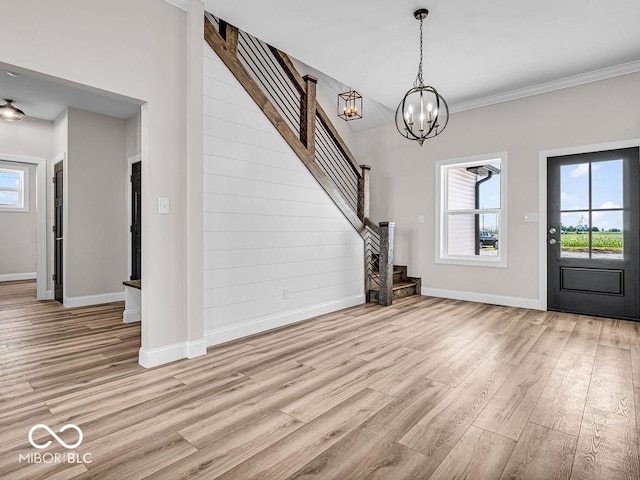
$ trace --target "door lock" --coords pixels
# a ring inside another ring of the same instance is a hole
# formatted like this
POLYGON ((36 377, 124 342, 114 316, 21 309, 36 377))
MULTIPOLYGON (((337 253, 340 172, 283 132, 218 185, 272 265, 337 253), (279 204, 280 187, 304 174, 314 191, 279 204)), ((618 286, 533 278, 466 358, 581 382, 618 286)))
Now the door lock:
POLYGON ((557 231, 558 230, 554 227, 552 227, 549 229, 549 233, 551 234, 555 234, 557 231))
POLYGON ((549 241, 549 244, 552 245, 556 244, 557 242, 557 240, 553 238, 552 237, 549 241))

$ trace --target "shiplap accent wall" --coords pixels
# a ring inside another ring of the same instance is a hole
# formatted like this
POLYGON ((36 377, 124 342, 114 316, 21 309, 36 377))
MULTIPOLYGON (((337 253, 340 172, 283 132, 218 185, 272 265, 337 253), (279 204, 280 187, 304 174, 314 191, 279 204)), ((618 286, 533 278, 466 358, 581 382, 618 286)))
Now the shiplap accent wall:
POLYGON ((364 267, 362 239, 245 91, 209 46, 205 45, 204 72, 204 136, 205 334, 208 346, 364 302, 364 267), (290 294, 285 300, 285 288, 290 294))

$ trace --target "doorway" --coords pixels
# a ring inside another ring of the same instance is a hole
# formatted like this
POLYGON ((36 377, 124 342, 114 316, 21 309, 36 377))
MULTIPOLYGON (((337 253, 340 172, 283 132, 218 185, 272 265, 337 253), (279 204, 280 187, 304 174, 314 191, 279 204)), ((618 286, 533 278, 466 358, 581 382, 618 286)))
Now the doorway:
POLYGON ((63 244, 64 240, 63 235, 63 204, 64 200, 63 195, 63 163, 62 161, 55 164, 53 181, 54 185, 54 223, 53 227, 54 235, 54 270, 53 274, 54 290, 54 299, 62 304, 64 300, 63 281, 63 244))
POLYGON ((551 157, 547 158, 547 308, 551 310, 640 320, 640 196, 638 190, 640 175, 638 147, 551 157))

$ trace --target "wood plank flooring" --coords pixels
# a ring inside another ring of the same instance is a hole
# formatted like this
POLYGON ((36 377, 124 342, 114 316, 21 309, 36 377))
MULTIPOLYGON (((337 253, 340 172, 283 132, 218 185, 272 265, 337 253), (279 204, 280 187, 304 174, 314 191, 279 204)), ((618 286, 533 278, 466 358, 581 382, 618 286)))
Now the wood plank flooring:
POLYGON ((205 356, 147 370, 137 365, 140 325, 122 323, 123 303, 67 310, 54 301, 36 302, 34 282, 0 282, 0 479, 111 479, 124 480, 231 479, 431 480, 456 479, 583 479, 606 480, 640 479, 639 449, 640 403, 640 325, 633 322, 513 308, 418 296, 406 298, 387 308, 366 304, 213 348, 205 356), (28 431, 38 423, 47 425, 69 444, 78 440, 74 430, 60 431, 69 422, 83 429, 83 443, 69 451, 43 429, 34 432, 34 441, 51 445, 38 450, 29 444, 28 431), (32 453, 62 456, 62 462, 24 460, 32 453), (86 461, 67 462, 69 452, 86 461))

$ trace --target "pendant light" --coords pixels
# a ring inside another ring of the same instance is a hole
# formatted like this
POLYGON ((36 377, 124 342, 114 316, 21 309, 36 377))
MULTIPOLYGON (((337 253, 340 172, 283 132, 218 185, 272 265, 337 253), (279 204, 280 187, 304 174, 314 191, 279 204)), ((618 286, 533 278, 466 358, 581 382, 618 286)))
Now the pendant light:
POLYGON ((399 133, 405 138, 418 142, 420 146, 428 139, 439 135, 445 128, 448 122, 449 114, 448 106, 444 98, 439 94, 435 88, 424 84, 423 75, 423 22, 429 13, 427 9, 419 9, 414 12, 414 17, 420 21, 420 60, 417 75, 412 88, 406 93, 396 109, 395 123, 399 133))
POLYGON ((6 103, 0 107, 0 118, 7 121, 21 121, 24 117, 26 113, 12 105, 14 101, 9 99, 4 100, 6 103))

